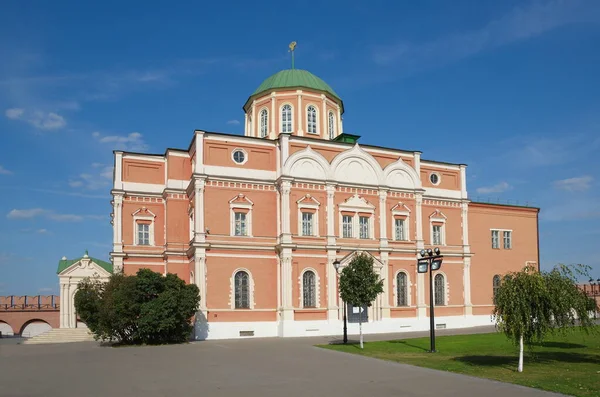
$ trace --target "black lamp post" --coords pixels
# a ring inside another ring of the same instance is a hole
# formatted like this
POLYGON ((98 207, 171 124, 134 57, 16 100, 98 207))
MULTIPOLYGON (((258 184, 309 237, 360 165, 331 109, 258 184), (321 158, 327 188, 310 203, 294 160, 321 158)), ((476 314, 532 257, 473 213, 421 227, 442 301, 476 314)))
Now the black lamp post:
POLYGON ((435 345, 435 325, 434 304, 433 281, 432 270, 440 270, 443 258, 438 247, 437 246, 434 250, 430 249, 420 251, 421 259, 418 259, 417 266, 418 273, 426 273, 429 268, 430 300, 430 352, 432 353, 436 352, 435 345))
MULTIPOLYGON (((347 334, 347 325, 346 306, 345 302, 342 298, 343 310, 343 344, 347 344, 348 339, 347 334)), ((339 270, 341 266, 341 263, 336 259, 333 263, 333 265, 335 269, 338 276, 338 291, 339 289, 339 270)))

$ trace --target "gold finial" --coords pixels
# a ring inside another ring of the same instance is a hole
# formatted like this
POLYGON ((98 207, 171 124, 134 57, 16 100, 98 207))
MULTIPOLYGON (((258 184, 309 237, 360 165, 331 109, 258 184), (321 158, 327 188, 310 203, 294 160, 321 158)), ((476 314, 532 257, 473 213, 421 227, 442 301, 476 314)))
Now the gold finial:
POLYGON ((289 44, 289 52, 291 52, 292 56, 292 69, 294 69, 294 52, 298 42, 294 41, 289 44))

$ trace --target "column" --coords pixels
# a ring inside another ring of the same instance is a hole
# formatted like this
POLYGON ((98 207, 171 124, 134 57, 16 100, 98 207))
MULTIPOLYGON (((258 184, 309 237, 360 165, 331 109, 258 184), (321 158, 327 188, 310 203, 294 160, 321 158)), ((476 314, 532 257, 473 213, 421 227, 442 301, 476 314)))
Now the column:
POLYGON ((337 132, 336 136, 342 134, 343 132, 343 128, 341 114, 341 108, 338 104, 337 109, 337 118, 338 122, 337 127, 338 127, 336 132, 337 132))
POLYGON ((303 135, 303 116, 304 112, 302 110, 302 90, 297 90, 297 110, 295 113, 296 118, 297 116, 298 124, 298 129, 297 133, 299 137, 303 135))
POLYGON ((335 205, 334 201, 335 195, 335 185, 326 185, 327 199, 327 205, 326 209, 327 219, 327 245, 335 245, 336 241, 335 232, 335 205))
POLYGON ((206 299, 207 297, 206 268, 206 250, 203 248, 198 248, 195 253, 194 262, 194 266, 195 282, 200 292, 200 311, 206 312, 207 307, 206 299))
MULTIPOLYGON (((123 216, 122 212, 123 202, 123 194, 113 194, 113 217, 112 221, 113 231, 113 253, 123 253, 122 228, 123 216)), ((123 259, 121 255, 112 255, 113 263, 113 273, 121 273, 123 270, 123 259)))
POLYGON ((66 305, 65 304, 65 284, 61 282, 60 285, 60 298, 59 296, 60 302, 60 309, 59 313, 60 319, 60 328, 67 328, 65 324, 66 305))
POLYGON ((387 247, 388 245, 387 232, 388 228, 387 221, 387 191, 383 190, 379 190, 379 211, 380 215, 379 219, 380 229, 380 243, 381 247, 387 247))
POLYGON ((335 185, 326 185, 327 199, 327 205, 326 209, 327 219, 327 247, 328 245, 327 256, 326 274, 327 280, 327 298, 328 320, 339 320, 338 314, 339 310, 338 304, 337 273, 332 263, 337 259, 337 253, 335 247, 336 242, 335 229, 335 204, 334 200, 335 196, 335 185))
POLYGON ((245 131, 245 135, 248 136, 249 136, 249 128, 248 119, 248 115, 246 112, 244 116, 245 117, 244 121, 245 131))
POLYGON ((384 282, 383 288, 383 292, 384 293, 380 294, 381 300, 381 318, 391 318, 390 303, 390 295, 393 295, 390 286, 391 286, 389 278, 389 253, 386 251, 382 251, 380 255, 380 259, 383 265, 381 272, 381 277, 384 282))
POLYGON ((206 237, 204 221, 204 195, 205 179, 199 178, 194 178, 194 243, 203 243, 206 241, 206 237))
POLYGON ((257 123, 256 118, 256 110, 255 101, 253 101, 251 108, 252 113, 251 122, 251 136, 255 137, 259 135, 256 134, 256 127, 257 123))
POLYGON ((68 318, 69 328, 75 328, 76 326, 76 322, 73 297, 74 290, 76 286, 70 282, 68 286, 67 293, 68 318))
POLYGON ((281 253, 280 261, 281 267, 281 298, 282 306, 281 319, 283 322, 283 328, 281 332, 281 336, 287 336, 290 323, 294 321, 294 317, 292 295, 292 252, 290 248, 284 248, 281 253))
MULTIPOLYGON (((417 250, 419 251, 424 248, 423 232, 422 223, 422 200, 423 198, 421 193, 415 194, 416 204, 416 215, 415 213, 416 228, 417 250)), ((420 319, 426 317, 425 292, 426 292, 425 285, 425 274, 421 273, 417 273, 417 315, 420 319)))
POLYGON ((324 138, 327 138, 327 124, 326 103, 326 96, 322 94, 322 106, 320 118, 321 123, 321 130, 319 135, 324 138))
POLYGON ((470 275, 471 257, 465 257, 464 259, 463 276, 465 308, 464 315, 468 316, 472 315, 471 288, 470 281, 470 275))
POLYGON ((282 243, 291 243, 290 218, 290 202, 291 182, 288 180, 282 180, 280 185, 281 193, 281 206, 282 228, 282 243))
POLYGON ((276 126, 276 122, 277 116, 276 109, 275 92, 271 93, 271 118, 270 116, 271 124, 271 139, 274 139, 277 135, 276 126))

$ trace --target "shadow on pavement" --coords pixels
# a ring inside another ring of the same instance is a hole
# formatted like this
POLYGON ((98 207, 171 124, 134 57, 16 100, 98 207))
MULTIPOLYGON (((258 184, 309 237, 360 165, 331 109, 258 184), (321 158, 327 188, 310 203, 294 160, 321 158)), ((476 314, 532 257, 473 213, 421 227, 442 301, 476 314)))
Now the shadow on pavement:
MULTIPOLYGON (((557 361, 561 362, 578 363, 590 363, 600 365, 600 359, 596 356, 586 354, 557 352, 533 352, 535 353, 529 353, 529 358, 538 363, 549 363, 557 361)), ((475 355, 456 357, 453 360, 465 363, 470 365, 483 366, 489 366, 516 365, 519 356, 516 354, 513 356, 497 356, 475 355)))

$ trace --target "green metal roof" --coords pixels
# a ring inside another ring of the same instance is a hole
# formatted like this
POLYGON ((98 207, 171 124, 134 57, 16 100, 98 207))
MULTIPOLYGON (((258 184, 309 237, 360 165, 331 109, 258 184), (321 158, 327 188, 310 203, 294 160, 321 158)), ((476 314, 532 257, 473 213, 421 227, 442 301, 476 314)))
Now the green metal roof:
POLYGON ((87 249, 85 255, 85 256, 75 259, 70 260, 68 259, 61 259, 58 265, 57 274, 59 274, 66 269, 75 263, 85 258, 89 259, 108 272, 113 274, 113 265, 112 263, 101 260, 91 257, 87 256, 87 249))
POLYGON ((331 87, 321 79, 308 71, 300 69, 286 69, 288 70, 283 70, 267 78, 252 94, 244 106, 246 110, 253 98, 263 93, 269 92, 273 90, 285 88, 306 88, 322 92, 328 94, 340 104, 343 113, 343 103, 341 99, 331 87))

